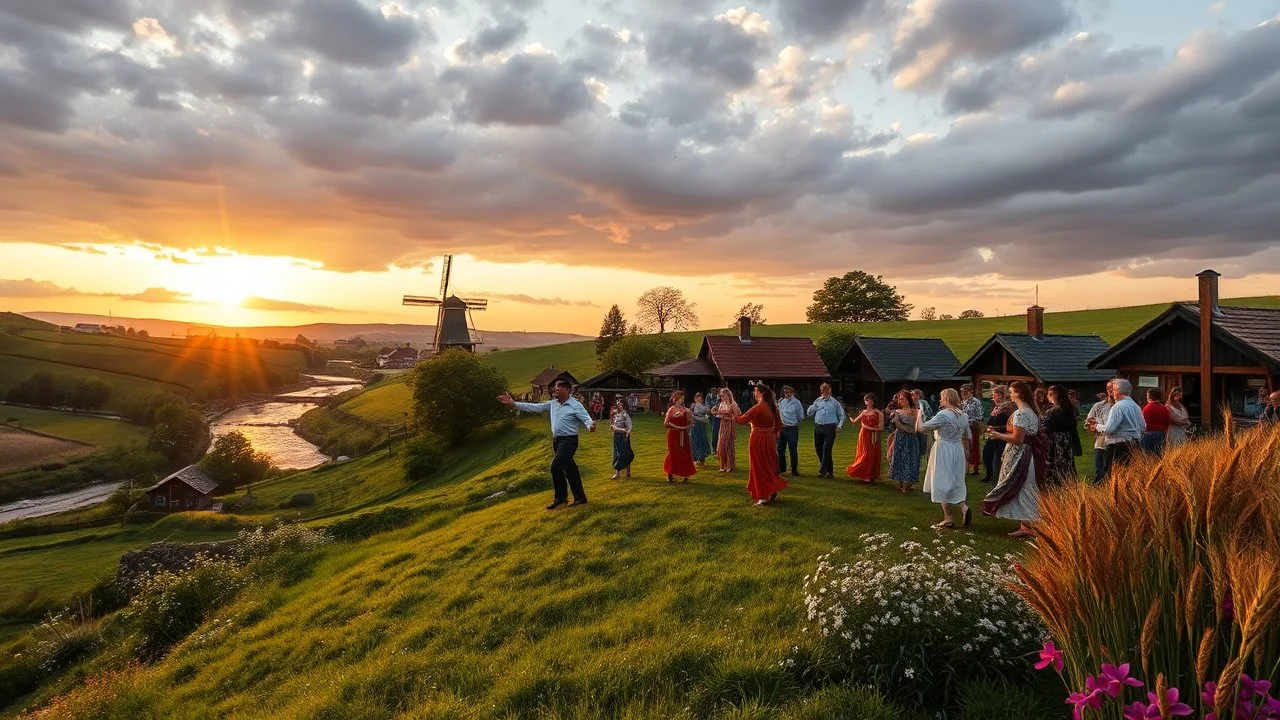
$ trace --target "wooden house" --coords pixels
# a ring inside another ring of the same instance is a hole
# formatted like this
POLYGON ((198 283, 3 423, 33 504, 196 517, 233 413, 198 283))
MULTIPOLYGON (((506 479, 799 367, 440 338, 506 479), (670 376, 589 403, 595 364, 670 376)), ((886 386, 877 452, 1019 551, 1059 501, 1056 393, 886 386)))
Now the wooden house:
POLYGON ((830 379, 830 375, 810 338, 778 337, 751 338, 751 321, 747 318, 739 318, 738 335, 705 335, 696 358, 645 371, 646 375, 664 380, 674 388, 684 389, 687 393, 704 392, 712 387, 730 387, 738 397, 750 381, 762 381, 778 392, 783 384, 792 386, 803 401, 808 402, 818 396, 818 385, 830 379))
POLYGON ((1262 409, 1260 395, 1276 388, 1276 379, 1280 374, 1280 309, 1247 308, 1220 305, 1218 296, 1219 274, 1211 269, 1198 273, 1199 301, 1174 303, 1165 311, 1092 361, 1095 367, 1114 367, 1119 375, 1131 380, 1139 403, 1146 388, 1159 388, 1166 397, 1172 387, 1181 386, 1190 416, 1203 421, 1207 412, 1210 423, 1217 420, 1218 410, 1225 407, 1240 418, 1257 417, 1262 409))
POLYGON ((608 409, 612 407, 616 399, 621 396, 628 405, 630 411, 644 410, 657 405, 657 400, 653 396, 654 388, 635 376, 620 369, 613 369, 583 381, 577 387, 589 399, 596 393, 601 393, 606 409, 605 417, 608 417, 608 409))
POLYGON ((176 512, 209 509, 213 503, 213 496, 219 484, 196 465, 189 465, 165 478, 147 490, 149 509, 160 512, 176 512))
POLYGON ((531 381, 532 391, 532 401, 538 402, 546 400, 552 397, 552 389, 557 380, 564 380, 572 386, 577 385, 577 380, 571 373, 566 370, 551 368, 546 368, 531 381))
POLYGON ((1057 385, 1077 390, 1082 398, 1092 398, 1104 389, 1108 380, 1114 377, 1114 372, 1105 365, 1092 365, 1092 361, 1109 348, 1108 343, 1097 335, 1076 335, 1048 334, 1044 332, 1044 308, 1033 306, 1027 310, 1027 333, 996 333, 960 367, 956 374, 973 380, 976 389, 988 385, 1022 381, 1034 385, 1057 385))
POLYGON ((845 403, 860 406, 860 397, 867 392, 875 393, 882 406, 890 395, 903 388, 920 389, 928 396, 936 396, 946 387, 957 388, 967 380, 956 375, 961 363, 943 340, 936 338, 880 338, 857 336, 837 365, 834 375, 840 383, 840 394, 845 403))

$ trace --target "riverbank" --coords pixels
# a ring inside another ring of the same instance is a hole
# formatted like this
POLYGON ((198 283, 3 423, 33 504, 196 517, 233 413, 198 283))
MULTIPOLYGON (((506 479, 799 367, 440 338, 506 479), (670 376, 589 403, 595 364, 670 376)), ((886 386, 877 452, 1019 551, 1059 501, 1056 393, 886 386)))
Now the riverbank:
POLYGON ((233 407, 207 417, 212 437, 234 431, 242 433, 255 450, 268 456, 277 467, 289 470, 307 469, 328 462, 333 454, 351 454, 340 452, 325 452, 318 444, 296 431, 300 419, 309 412, 319 409, 325 400, 361 387, 361 382, 349 378, 321 375, 303 375, 314 382, 296 386, 271 398, 242 402, 233 407), (299 401, 301 397, 315 402, 299 401))
POLYGON ((13 521, 40 517, 91 506, 104 501, 124 483, 102 483, 88 486, 64 493, 20 500, 0 505, 0 525, 13 521))

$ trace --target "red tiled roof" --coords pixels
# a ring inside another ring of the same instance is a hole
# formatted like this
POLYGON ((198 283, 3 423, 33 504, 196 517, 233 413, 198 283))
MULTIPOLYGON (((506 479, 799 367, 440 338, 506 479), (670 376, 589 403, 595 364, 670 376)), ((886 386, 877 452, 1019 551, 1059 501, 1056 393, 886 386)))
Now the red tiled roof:
POLYGON ((709 357, 724 378, 755 379, 808 378, 827 379, 830 375, 812 341, 806 338, 763 337, 752 339, 750 343, 743 343, 735 336, 706 336, 703 341, 709 357))

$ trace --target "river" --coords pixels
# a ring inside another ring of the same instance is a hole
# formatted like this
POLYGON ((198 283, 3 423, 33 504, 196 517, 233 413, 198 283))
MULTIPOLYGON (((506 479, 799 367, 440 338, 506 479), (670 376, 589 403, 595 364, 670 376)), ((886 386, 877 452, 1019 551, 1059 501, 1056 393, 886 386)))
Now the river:
MULTIPOLYGON (((329 460, 318 448, 294 433, 289 423, 319 405, 315 403, 268 403, 240 407, 221 416, 211 426, 211 432, 216 437, 234 430, 243 434, 256 451, 266 454, 276 466, 285 469, 303 469, 313 467, 329 460)), ((292 397, 314 397, 318 399, 335 395, 360 386, 359 382, 350 378, 316 375, 310 375, 314 380, 347 384, 318 386, 282 395, 292 397)))

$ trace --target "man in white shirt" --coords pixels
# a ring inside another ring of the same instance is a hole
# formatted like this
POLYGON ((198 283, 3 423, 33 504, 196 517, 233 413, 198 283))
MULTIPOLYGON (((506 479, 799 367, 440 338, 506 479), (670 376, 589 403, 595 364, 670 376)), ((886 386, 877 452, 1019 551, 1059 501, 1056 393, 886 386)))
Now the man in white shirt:
POLYGON ((1100 430, 1105 437, 1105 460, 1108 475, 1120 463, 1126 462, 1138 446, 1139 441, 1146 428, 1146 423, 1140 407, 1131 399, 1132 385, 1127 379, 1115 378, 1108 385, 1109 392, 1114 400, 1106 421, 1100 430))
POLYGON ((1095 466, 1094 483, 1099 483, 1106 477, 1106 436, 1101 432, 1101 428, 1105 427, 1113 402, 1109 384, 1108 391, 1097 395, 1097 401, 1090 409, 1086 418, 1086 427, 1095 434, 1094 452, 1095 466))
POLYGON ((503 393, 497 400, 522 412, 548 413, 553 434, 553 446, 554 456, 550 466, 554 491, 553 503, 545 509, 553 510, 566 503, 569 489, 574 497, 571 507, 587 503, 579 469, 574 459, 579 439, 578 435, 579 425, 586 426, 589 432, 595 433, 595 423, 581 402, 571 397, 570 383, 558 379, 554 385, 552 401, 540 403, 515 402, 509 393, 503 393))
POLYGON ((827 383, 822 383, 820 390, 821 394, 807 410, 807 415, 815 419, 814 431, 815 449, 820 461, 819 478, 834 479, 833 447, 837 434, 847 420, 847 415, 842 402, 832 396, 832 387, 827 383))

